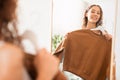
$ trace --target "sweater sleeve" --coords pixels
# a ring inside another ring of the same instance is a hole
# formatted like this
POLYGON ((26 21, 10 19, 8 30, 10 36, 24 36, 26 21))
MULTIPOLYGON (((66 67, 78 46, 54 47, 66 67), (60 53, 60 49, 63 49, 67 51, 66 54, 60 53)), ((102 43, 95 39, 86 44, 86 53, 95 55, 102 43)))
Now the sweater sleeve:
POLYGON ((64 38, 63 40, 58 46, 53 54, 54 55, 60 59, 62 62, 63 55, 65 48, 65 47, 67 43, 68 37, 68 33, 64 38))

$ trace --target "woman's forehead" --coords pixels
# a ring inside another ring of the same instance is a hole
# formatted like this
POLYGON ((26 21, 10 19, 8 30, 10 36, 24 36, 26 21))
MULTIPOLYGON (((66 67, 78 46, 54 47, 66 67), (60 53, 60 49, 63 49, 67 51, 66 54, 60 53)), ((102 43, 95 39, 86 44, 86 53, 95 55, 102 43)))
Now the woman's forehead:
POLYGON ((100 11, 100 8, 98 6, 94 6, 89 9, 89 10, 100 11))

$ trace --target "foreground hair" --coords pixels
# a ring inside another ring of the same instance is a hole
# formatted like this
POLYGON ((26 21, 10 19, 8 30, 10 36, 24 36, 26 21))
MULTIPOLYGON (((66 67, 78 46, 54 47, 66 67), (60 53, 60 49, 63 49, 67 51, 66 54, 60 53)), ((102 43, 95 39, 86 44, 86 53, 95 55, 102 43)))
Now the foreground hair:
POLYGON ((0 0, 0 39, 6 42, 9 42, 15 44, 20 44, 20 37, 18 35, 18 31, 16 26, 17 22, 16 10, 17 6, 17 0, 0 0))

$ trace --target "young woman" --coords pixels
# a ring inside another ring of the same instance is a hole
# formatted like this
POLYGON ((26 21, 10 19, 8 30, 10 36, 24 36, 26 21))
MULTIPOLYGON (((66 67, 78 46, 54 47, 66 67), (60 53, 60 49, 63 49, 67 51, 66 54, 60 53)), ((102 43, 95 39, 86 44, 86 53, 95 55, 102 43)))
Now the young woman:
POLYGON ((65 36, 65 38, 61 43, 56 50, 54 54, 55 55, 61 60, 62 58, 63 64, 63 70, 65 74, 68 78, 68 80, 106 80, 106 78, 109 78, 109 70, 110 64, 111 46, 111 36, 107 33, 99 28, 97 27, 102 27, 102 19, 103 13, 101 7, 98 5, 91 5, 85 12, 84 16, 83 23, 82 27, 83 29, 70 32, 65 36), (96 29, 97 28, 99 29, 96 29))
MULTIPOLYGON (((25 56, 28 54, 25 54, 24 47, 23 48, 21 41, 22 43, 22 35, 21 37, 18 33, 18 30, 16 26, 17 22, 17 17, 16 13, 17 7, 17 0, 0 0, 0 80, 32 80, 30 75, 28 74, 29 72, 29 67, 31 70, 31 66, 33 70, 36 70, 37 74, 36 75, 34 74, 36 78, 32 79, 35 80, 52 80, 58 72, 58 66, 59 60, 55 57, 48 53, 46 49, 42 49, 37 51, 37 55, 35 56, 25 56), (33 69, 34 67, 35 69, 33 69)), ((35 72, 33 71, 32 71, 30 72, 35 72)))

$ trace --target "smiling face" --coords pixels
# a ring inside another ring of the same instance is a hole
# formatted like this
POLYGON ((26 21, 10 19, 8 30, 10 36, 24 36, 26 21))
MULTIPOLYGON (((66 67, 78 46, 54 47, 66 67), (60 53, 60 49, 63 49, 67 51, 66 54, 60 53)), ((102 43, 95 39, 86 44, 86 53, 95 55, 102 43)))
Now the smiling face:
POLYGON ((95 24, 97 26, 102 26, 103 21, 102 23, 103 13, 102 8, 98 5, 92 4, 94 5, 89 6, 85 11, 83 19, 83 23, 82 28, 85 28, 89 22, 90 23, 95 24))
POLYGON ((88 22, 96 24, 100 19, 101 15, 101 11, 99 7, 98 6, 94 6, 90 8, 86 14, 86 16, 88 20, 88 22))

